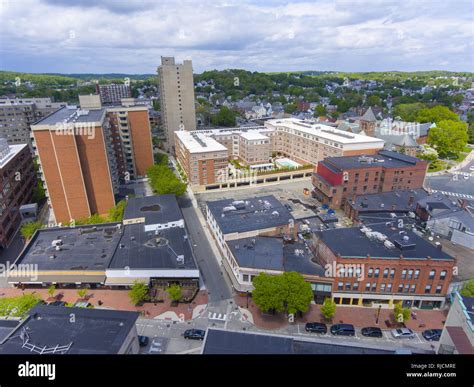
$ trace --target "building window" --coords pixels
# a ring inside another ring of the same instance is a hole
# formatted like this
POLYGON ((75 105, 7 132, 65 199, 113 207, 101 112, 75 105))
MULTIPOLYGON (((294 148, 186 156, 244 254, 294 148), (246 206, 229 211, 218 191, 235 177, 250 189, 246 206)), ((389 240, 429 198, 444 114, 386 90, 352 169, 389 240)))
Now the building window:
POLYGON ((427 294, 431 292, 431 285, 426 285, 424 293, 427 294))
POLYGON ((408 284, 406 284, 404 288, 404 292, 407 293, 409 292, 410 285, 408 284))
POLYGON ((431 270, 429 274, 429 278, 430 280, 434 279, 436 272, 436 270, 431 270))
POLYGON ((419 278, 420 270, 418 269, 416 269, 414 273, 414 279, 418 279, 419 278))
POLYGON ((383 278, 388 278, 389 269, 384 269, 383 274, 383 278))
POLYGON ((338 282, 338 290, 343 290, 343 282, 338 282))
POLYGON ((394 279, 395 275, 395 269, 391 269, 390 272, 390 278, 393 279, 394 279))
POLYGON ((436 288, 435 292, 437 293, 435 294, 440 294, 442 290, 442 285, 438 285, 436 288))
POLYGON ((398 292, 400 293, 403 292, 403 284, 399 284, 398 288, 398 292))
POLYGON ((445 270, 441 271, 440 276, 440 280, 444 280, 446 278, 447 272, 448 271, 445 270))
POLYGON ((408 279, 412 279, 413 275, 413 270, 408 270, 408 279))
POLYGON ((354 282, 353 287, 352 286, 353 291, 357 291, 359 286, 359 283, 358 282, 354 282))
POLYGON ((368 277, 371 278, 373 274, 373 268, 369 268, 368 273, 368 277))
POLYGON ((412 284, 410 290, 411 293, 415 293, 416 289, 416 285, 414 284, 412 284))
POLYGON ((248 274, 244 274, 243 277, 243 282, 249 282, 249 276, 248 274))
POLYGON ((385 292, 386 285, 385 283, 381 283, 380 288, 380 292, 385 292))
POLYGON ((407 271, 405 268, 403 271, 402 269, 402 273, 401 277, 402 279, 406 279, 406 275, 407 271))
POLYGON ((380 269, 378 268, 376 268, 374 273, 374 277, 377 278, 379 277, 380 269))
POLYGON ((351 290, 351 282, 347 282, 345 286, 345 290, 351 290))
POLYGON ((369 291, 370 291, 370 283, 366 283, 366 289, 364 290, 369 291))
POLYGON ((387 286, 387 292, 391 292, 392 290, 392 285, 390 282, 387 286))
POLYGON ((371 291, 374 292, 375 292, 377 287, 377 283, 372 283, 372 287, 371 291))

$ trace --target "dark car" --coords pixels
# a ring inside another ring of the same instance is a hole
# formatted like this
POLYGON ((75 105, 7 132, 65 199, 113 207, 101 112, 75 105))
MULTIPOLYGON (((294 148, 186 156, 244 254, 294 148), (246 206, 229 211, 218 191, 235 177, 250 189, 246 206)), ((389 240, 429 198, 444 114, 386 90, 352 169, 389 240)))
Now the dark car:
POLYGON ((422 332, 422 336, 428 341, 439 341, 441 336, 442 330, 440 329, 430 329, 422 332))
POLYGON ((60 300, 56 301, 55 301, 48 304, 48 305, 53 306, 66 306, 67 304, 66 302, 62 301, 58 301, 60 300))
POLYGON ((138 339, 140 347, 146 347, 148 345, 149 341, 149 337, 145 336, 138 336, 138 339))
POLYGON ((184 332, 184 338, 187 339, 200 340, 204 340, 205 335, 205 331, 204 330, 196 329, 189 329, 184 332))
POLYGON ((365 327, 361 329, 361 331, 362 335, 368 337, 376 337, 378 338, 383 337, 383 334, 381 329, 377 327, 365 327))
POLYGON ((336 324, 332 326, 330 330, 333 335, 350 336, 355 336, 355 330, 353 325, 351 324, 336 324))
POLYGON ((314 322, 310 322, 305 325, 305 330, 306 332, 317 333, 326 334, 327 332, 327 328, 326 324, 322 323, 314 322))

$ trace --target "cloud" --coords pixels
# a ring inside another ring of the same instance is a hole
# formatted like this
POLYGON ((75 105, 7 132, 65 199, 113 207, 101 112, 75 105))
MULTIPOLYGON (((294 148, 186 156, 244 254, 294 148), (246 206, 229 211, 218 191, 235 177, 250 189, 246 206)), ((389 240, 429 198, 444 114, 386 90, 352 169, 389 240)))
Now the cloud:
POLYGON ((0 10, 0 69, 41 72, 101 72, 154 73, 162 56, 174 55, 179 60, 191 58, 196 72, 217 68, 243 68, 253 71, 326 70, 360 71, 444 69, 466 71, 474 71, 473 5, 471 1, 439 2, 407 0, 403 2, 389 0, 382 2, 374 0, 296 1, 254 1, 218 0, 184 1, 78 0, 71 2, 64 0, 3 0, 0 10))

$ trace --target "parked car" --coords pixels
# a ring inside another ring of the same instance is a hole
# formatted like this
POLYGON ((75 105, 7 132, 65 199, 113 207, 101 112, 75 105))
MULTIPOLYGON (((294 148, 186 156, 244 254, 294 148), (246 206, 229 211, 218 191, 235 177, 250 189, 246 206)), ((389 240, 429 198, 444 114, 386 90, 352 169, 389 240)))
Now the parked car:
POLYGON ((383 337, 383 333, 381 329, 378 327, 365 327, 361 329, 361 331, 362 335, 368 337, 376 337, 378 338, 383 337))
POLYGON ((85 308, 90 308, 94 306, 90 303, 85 301, 80 301, 78 302, 77 302, 72 306, 76 307, 85 308))
POLYGON ((204 340, 206 331, 199 329, 189 329, 184 332, 184 338, 187 339, 200 340, 204 340))
POLYGON ((399 328, 391 331, 392 336, 397 339, 404 338, 410 338, 410 339, 415 337, 415 334, 411 329, 407 328, 399 328))
POLYGON ((332 326, 331 326, 330 330, 333 335, 350 336, 355 336, 355 330, 353 325, 351 324, 336 324, 332 326))
POLYGON ((326 324, 322 323, 314 322, 310 322, 305 324, 305 330, 306 332, 317 333, 326 334, 327 332, 327 328, 326 324))
POLYGON ((422 336, 428 341, 439 341, 442 333, 442 330, 440 329, 430 329, 422 332, 422 336))
POLYGON ((48 305, 53 306, 66 306, 67 304, 66 302, 57 300, 57 301, 50 302, 48 305))
POLYGON ((139 337, 138 335, 138 339, 140 347, 146 347, 148 345, 149 341, 149 337, 140 335, 139 337))

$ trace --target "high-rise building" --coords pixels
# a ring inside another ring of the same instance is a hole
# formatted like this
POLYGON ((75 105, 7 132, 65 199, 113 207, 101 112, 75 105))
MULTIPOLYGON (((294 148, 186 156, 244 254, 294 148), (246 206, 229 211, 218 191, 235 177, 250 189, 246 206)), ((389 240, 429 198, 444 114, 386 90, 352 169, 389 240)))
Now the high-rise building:
POLYGON ((56 222, 68 223, 72 220, 82 219, 93 214, 106 214, 115 204, 115 196, 121 182, 146 175, 146 169, 153 165, 153 155, 147 106, 120 106, 102 107, 98 95, 80 96, 81 108, 65 107, 46 117, 32 126, 34 141, 49 204, 52 208, 56 222))
POLYGON ((107 105, 120 104, 122 98, 131 98, 131 90, 130 85, 126 84, 106 84, 102 85, 96 84, 96 91, 100 96, 101 101, 103 105, 107 105))
POLYGON ((0 248, 4 248, 8 246, 20 226, 21 222, 20 206, 27 203, 31 200, 33 189, 36 179, 32 158, 28 146, 25 144, 8 145, 6 138, 0 138, 0 248))
POLYGON ((184 60, 182 64, 176 64, 174 57, 161 57, 161 64, 158 68, 158 72, 160 88, 160 97, 162 117, 168 149, 172 152, 175 144, 174 132, 180 130, 192 131, 196 129, 195 103, 194 96, 194 85, 192 65, 192 60, 184 60))
POLYGON ((31 148, 31 125, 36 121, 42 118, 66 105, 66 103, 58 102, 52 102, 50 98, 0 98, 0 136, 6 138, 9 144, 28 144, 31 148))

